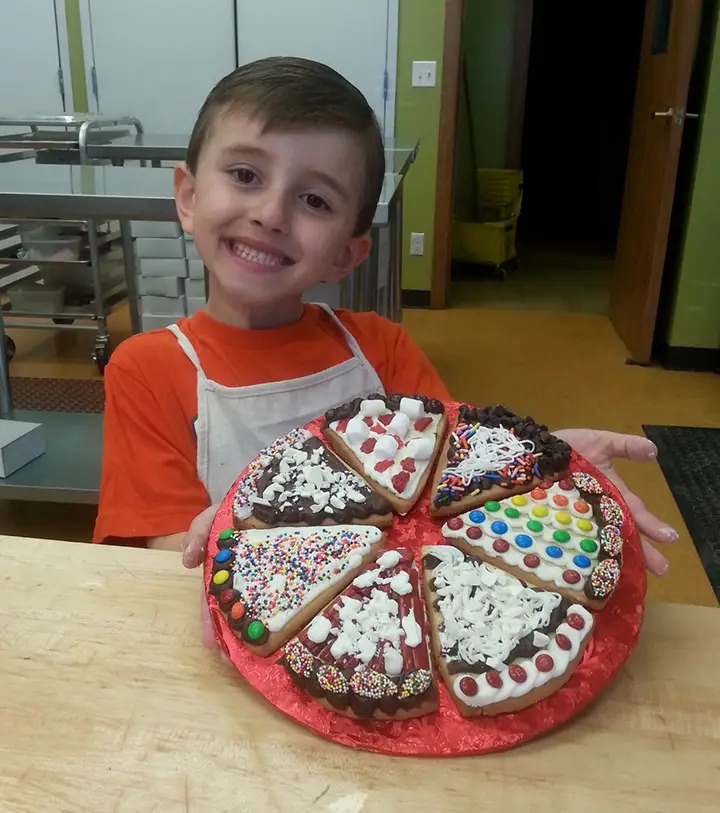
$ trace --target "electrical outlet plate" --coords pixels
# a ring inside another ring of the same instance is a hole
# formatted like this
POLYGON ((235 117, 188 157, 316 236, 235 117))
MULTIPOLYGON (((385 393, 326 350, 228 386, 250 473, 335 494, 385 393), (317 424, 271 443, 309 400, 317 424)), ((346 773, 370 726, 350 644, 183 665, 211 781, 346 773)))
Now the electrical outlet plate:
POLYGON ((424 253, 424 241, 425 233, 411 233, 410 240, 410 255, 415 256, 422 256, 424 253))
POLYGON ((412 66, 412 85, 415 87, 434 87, 436 84, 436 77, 437 61, 413 61, 412 66))

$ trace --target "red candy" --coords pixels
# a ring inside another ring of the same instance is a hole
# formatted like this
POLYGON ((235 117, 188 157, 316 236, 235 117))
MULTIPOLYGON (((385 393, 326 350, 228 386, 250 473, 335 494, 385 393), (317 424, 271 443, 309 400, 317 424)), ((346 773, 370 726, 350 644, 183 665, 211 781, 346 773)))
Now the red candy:
POLYGON ((555 637, 555 641, 558 647, 563 650, 568 651, 572 648, 572 644, 569 638, 565 635, 559 632, 555 637))
POLYGON ((569 491, 574 490, 574 484, 572 478, 564 478, 559 481, 559 486, 562 490, 569 491))
POLYGON ((551 480, 544 480, 539 484, 539 488, 540 488, 546 491, 550 489, 553 485, 553 481, 551 480))
POLYGON ((416 469, 415 463, 413 459, 408 457, 402 460, 400 464, 403 470, 410 473, 415 473, 416 469))
POLYGON ((455 531, 459 530, 464 526, 463 520, 458 517, 454 517, 449 520, 447 524, 449 529, 455 531))
POLYGON ((514 682, 519 683, 524 683, 527 679, 527 673, 525 669, 517 665, 511 665, 508 671, 510 677, 514 682))
POLYGON ((539 501, 545 499, 547 495, 545 490, 539 487, 532 490, 531 493, 532 498, 539 501))
POLYGON ((584 502, 576 501, 574 505, 575 510, 579 513, 587 513, 589 510, 589 505, 584 502))
POLYGON ((349 421, 346 417, 345 419, 341 419, 338 423, 336 431, 339 433, 343 433, 346 432, 349 421))
POLYGON ((563 578, 567 584, 575 584, 579 582, 581 578, 580 574, 576 571, 571 569, 563 571, 563 578))
POLYGON ((496 552, 501 554, 507 552, 510 546, 506 540, 502 539, 496 539, 493 543, 493 548, 496 552))
POLYGON ((361 445, 361 452, 368 454, 372 454, 376 445, 377 441, 375 438, 369 438, 361 445))
POLYGON ((548 672, 552 670, 554 666, 554 660, 550 655, 546 654, 541 654, 536 658, 535 663, 537 669, 541 672, 548 672))
POLYGON ((425 417, 419 419, 415 422, 414 427, 417 432, 422 432, 426 430, 432 423, 432 417, 425 417))
POLYGON ((410 477, 409 473, 405 471, 402 471, 393 476, 391 483, 394 489, 400 494, 404 491, 409 481, 410 477))
POLYGON ((381 473, 387 471, 393 464, 393 460, 384 460, 379 462, 374 466, 375 470, 381 473))
POLYGON ((535 554, 526 554, 523 560, 526 566, 530 568, 537 568, 540 563, 540 558, 535 554))
POLYGON ((568 498, 563 495, 558 494, 553 496, 553 503, 559 507, 564 507, 568 505, 568 498))
POLYGON ((475 540, 482 538, 482 531, 479 527, 475 526, 470 526, 467 531, 467 538, 475 540))
POLYGON ((503 684, 502 679, 500 675, 497 671, 492 670, 485 673, 485 676, 488 684, 492 687, 496 689, 500 689, 503 684))
POLYGON ((372 427, 373 423, 373 421, 372 417, 368 416, 367 416, 363 418, 364 423, 370 427, 372 427))
POLYGON ((222 605, 230 604, 235 598, 235 589, 226 589, 221 592, 219 596, 219 603, 222 605))
POLYGON ((388 426, 392 420, 394 416, 391 412, 390 414, 384 415, 379 416, 378 420, 385 426, 388 426))
POLYGON ((375 432, 377 434, 383 434, 383 435, 387 433, 387 430, 382 425, 378 424, 374 424, 370 426, 371 431, 375 432))
POLYGON ((469 697, 475 696, 478 692, 478 686, 476 681, 473 677, 466 676, 460 680, 459 687, 463 694, 469 697))
POLYGON ((585 622, 583 617, 576 613, 572 613, 567 616, 566 621, 573 629, 580 631, 585 628, 585 622))

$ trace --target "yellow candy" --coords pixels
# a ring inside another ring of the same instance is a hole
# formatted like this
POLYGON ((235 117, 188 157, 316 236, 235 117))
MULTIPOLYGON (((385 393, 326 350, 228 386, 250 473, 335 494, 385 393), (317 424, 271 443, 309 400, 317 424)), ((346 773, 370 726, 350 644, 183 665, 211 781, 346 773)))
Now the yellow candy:
POLYGON ((549 512, 547 507, 541 505, 537 505, 532 510, 532 514, 537 517, 542 518, 547 517, 549 512))
POLYGON ((527 498, 521 495, 516 495, 511 498, 512 504, 518 507, 521 507, 527 505, 527 498))
POLYGON ((556 517, 557 521, 562 524, 567 525, 571 523, 571 515, 566 512, 557 512, 556 517))
POLYGON ((230 575, 229 571, 225 570, 221 570, 214 574, 213 579, 214 584, 221 585, 228 581, 230 575))
POLYGON ((584 519, 579 519, 577 522, 577 526, 580 531, 586 532, 591 531, 593 526, 591 521, 584 519))

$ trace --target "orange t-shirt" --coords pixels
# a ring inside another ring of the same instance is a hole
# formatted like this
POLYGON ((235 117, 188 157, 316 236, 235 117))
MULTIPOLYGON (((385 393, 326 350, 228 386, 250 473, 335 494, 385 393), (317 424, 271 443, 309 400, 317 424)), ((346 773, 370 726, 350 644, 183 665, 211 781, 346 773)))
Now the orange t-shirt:
MULTIPOLYGON (((106 401, 104 431, 104 450, 99 511, 93 540, 99 542, 111 537, 150 537, 185 532, 193 518, 210 504, 207 492, 196 474, 196 443, 193 422, 197 414, 197 373, 169 330, 158 330, 130 337, 115 350, 105 372, 106 401)), ((195 349, 207 377, 227 387, 241 387, 311 375, 349 359, 352 354, 339 327, 317 306, 307 305, 298 323, 271 330, 244 330, 220 323, 202 311, 179 324, 195 349)), ((400 326, 374 314, 340 310, 336 315, 355 338, 388 392, 422 393, 442 400, 449 398, 446 388, 427 358, 400 326)))

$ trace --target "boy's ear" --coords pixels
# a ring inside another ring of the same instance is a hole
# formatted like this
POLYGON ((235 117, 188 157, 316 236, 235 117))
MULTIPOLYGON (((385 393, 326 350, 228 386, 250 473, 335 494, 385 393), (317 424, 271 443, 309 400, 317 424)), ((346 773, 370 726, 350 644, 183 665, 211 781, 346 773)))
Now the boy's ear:
POLYGON ((173 176, 174 190, 174 194, 178 216, 184 232, 187 234, 193 234, 194 212, 194 177, 184 162, 175 166, 173 176))
POLYGON ((369 234, 364 234, 350 239, 339 257, 333 265, 330 273, 325 281, 331 283, 336 283, 340 282, 367 259, 372 243, 372 239, 369 234))

